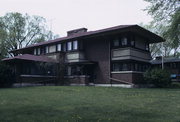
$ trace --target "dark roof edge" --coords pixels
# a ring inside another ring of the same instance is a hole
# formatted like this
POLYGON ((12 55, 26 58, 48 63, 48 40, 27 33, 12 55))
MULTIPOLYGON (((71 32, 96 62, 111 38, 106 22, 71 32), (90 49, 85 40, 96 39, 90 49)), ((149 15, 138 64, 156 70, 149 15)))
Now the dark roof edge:
POLYGON ((135 25, 135 28, 138 29, 139 29, 149 34, 152 34, 150 35, 154 37, 154 41, 151 42, 154 43, 165 42, 166 40, 160 36, 142 27, 138 25, 135 25))

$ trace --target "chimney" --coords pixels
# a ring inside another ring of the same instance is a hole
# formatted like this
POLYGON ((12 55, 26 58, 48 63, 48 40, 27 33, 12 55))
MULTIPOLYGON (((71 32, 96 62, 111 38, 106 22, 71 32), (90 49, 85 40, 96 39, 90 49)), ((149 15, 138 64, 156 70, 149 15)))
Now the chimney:
POLYGON ((87 28, 80 28, 78 29, 67 31, 67 36, 72 36, 78 34, 87 32, 87 28))

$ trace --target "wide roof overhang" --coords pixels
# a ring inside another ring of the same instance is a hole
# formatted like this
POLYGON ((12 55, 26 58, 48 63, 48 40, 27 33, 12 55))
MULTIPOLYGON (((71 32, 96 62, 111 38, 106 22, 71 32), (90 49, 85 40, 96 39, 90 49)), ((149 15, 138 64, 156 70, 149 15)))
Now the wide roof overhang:
POLYGON ((41 46, 55 44, 60 42, 64 42, 69 40, 81 38, 87 38, 103 36, 107 36, 111 35, 118 34, 125 32, 131 32, 136 33, 148 39, 149 41, 149 43, 153 43, 164 42, 165 40, 161 37, 141 27, 137 25, 119 25, 121 26, 117 26, 109 28, 99 30, 95 31, 91 31, 82 33, 78 33, 74 35, 65 37, 59 38, 56 39, 43 42, 42 42, 35 44, 19 49, 11 51, 12 53, 17 52, 21 52, 23 50, 27 50, 35 47, 39 47, 41 46))

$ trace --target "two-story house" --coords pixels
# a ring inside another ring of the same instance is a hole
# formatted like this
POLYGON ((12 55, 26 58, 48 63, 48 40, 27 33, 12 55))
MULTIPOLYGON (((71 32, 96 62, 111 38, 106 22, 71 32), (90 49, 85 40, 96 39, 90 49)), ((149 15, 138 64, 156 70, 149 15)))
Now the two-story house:
POLYGON ((144 71, 147 70, 150 65, 151 56, 149 49, 149 44, 156 43, 164 41, 161 37, 137 25, 122 25, 118 26, 95 31, 87 31, 86 27, 70 31, 67 32, 67 36, 53 40, 51 40, 28 46, 11 52, 19 55, 17 56, 3 60, 8 62, 14 66, 17 74, 19 78, 24 80, 31 79, 31 80, 57 77, 56 69, 59 63, 64 66, 64 77, 69 83, 82 84, 87 84, 91 83, 98 84, 132 84, 136 81, 141 79, 144 71))

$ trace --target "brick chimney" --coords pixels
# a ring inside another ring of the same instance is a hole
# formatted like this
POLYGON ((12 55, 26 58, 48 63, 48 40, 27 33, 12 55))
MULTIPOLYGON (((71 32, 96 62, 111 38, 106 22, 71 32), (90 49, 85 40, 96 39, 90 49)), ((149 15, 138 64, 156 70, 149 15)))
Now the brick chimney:
POLYGON ((67 36, 72 36, 78 34, 87 32, 88 29, 86 28, 80 28, 78 29, 67 31, 67 36))

